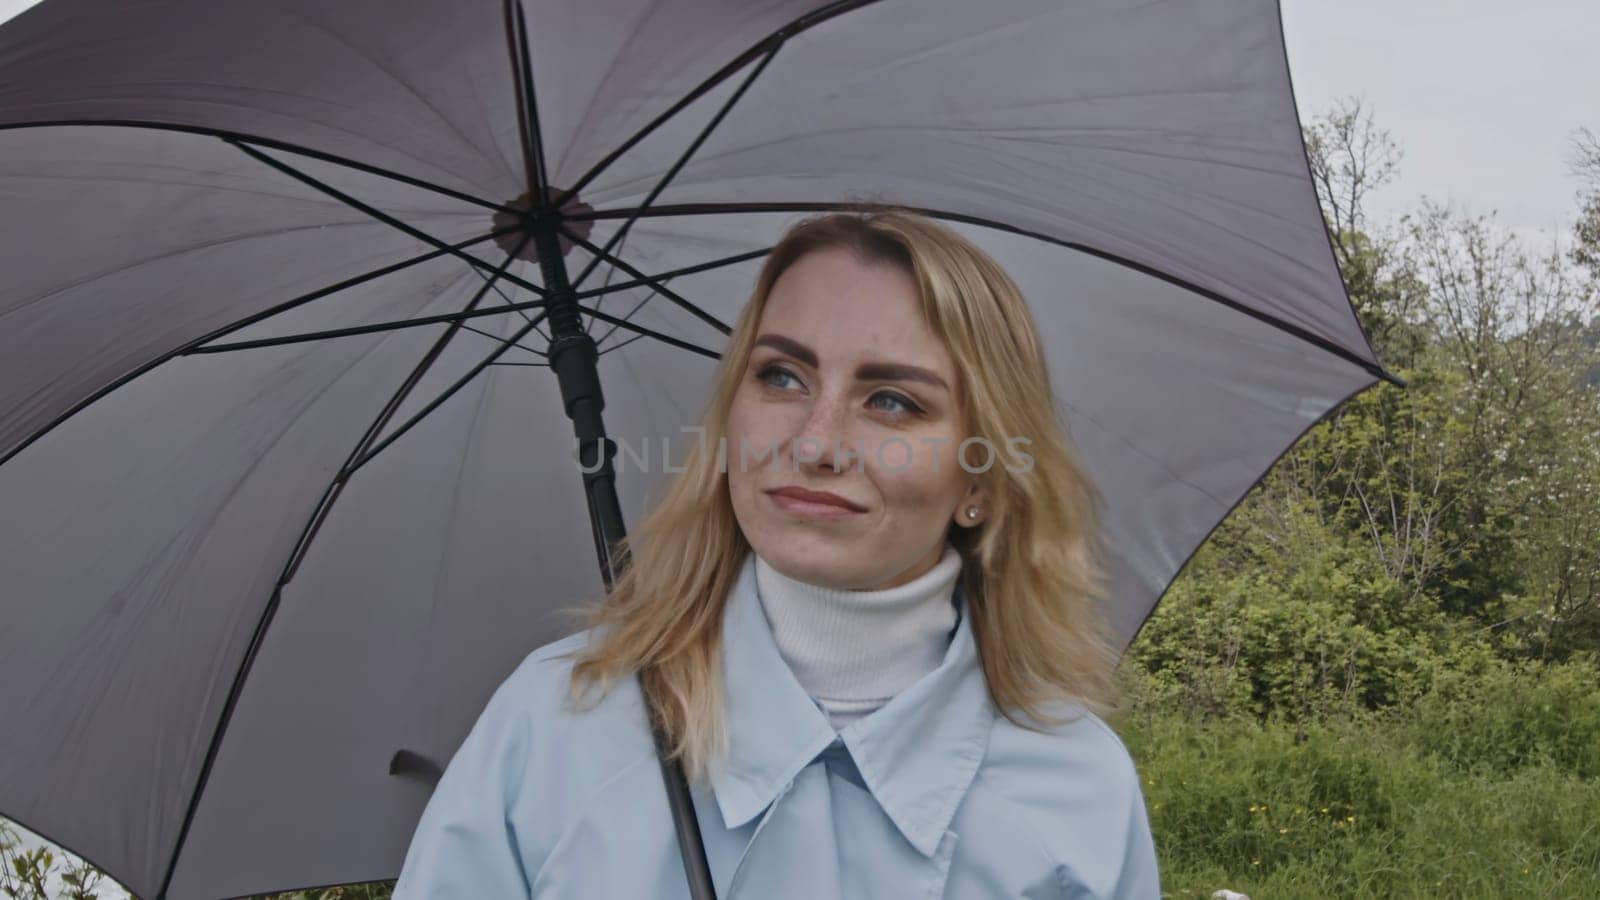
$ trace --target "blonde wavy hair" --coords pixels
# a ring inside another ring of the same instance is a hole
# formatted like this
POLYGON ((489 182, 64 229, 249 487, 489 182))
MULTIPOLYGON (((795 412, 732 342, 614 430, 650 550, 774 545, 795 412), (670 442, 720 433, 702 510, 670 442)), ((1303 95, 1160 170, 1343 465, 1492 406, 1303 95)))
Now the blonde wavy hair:
POLYGON ((1099 606, 1106 581, 1097 508, 1103 501, 1056 416, 1043 348, 1021 292, 996 262, 968 240, 920 213, 877 204, 807 218, 792 226, 768 254, 750 299, 733 328, 700 423, 704 432, 664 491, 617 549, 627 562, 625 570, 602 599, 576 611, 583 626, 597 629, 586 648, 574 652, 569 691, 581 709, 594 689, 604 697, 616 679, 637 674, 650 711, 689 779, 700 783, 729 747, 722 702, 721 640, 724 603, 751 548, 737 525, 718 448, 771 290, 781 274, 804 254, 828 247, 849 247, 865 262, 897 265, 915 277, 927 321, 952 355, 966 409, 966 433, 1003 447, 1004 436, 1028 435, 1032 468, 993 466, 974 474, 984 491, 987 518, 976 527, 949 526, 948 540, 962 553, 961 585, 991 699, 999 712, 1023 727, 1063 721, 1043 712, 1050 701, 1076 702, 1101 715, 1114 706, 1117 650, 1099 606))

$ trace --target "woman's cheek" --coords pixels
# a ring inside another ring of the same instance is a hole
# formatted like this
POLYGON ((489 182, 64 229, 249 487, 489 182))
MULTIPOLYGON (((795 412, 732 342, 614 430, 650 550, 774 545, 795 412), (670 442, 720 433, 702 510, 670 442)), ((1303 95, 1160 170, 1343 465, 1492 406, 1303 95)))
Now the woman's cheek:
POLYGON ((889 504, 902 510, 913 510, 932 505, 941 494, 941 486, 949 477, 936 472, 932 455, 927 448, 915 447, 908 452, 905 444, 892 440, 873 448, 869 448, 867 464, 875 482, 889 504))
POLYGON ((918 436, 895 436, 884 439, 869 450, 868 463, 882 472, 916 478, 931 483, 957 477, 951 470, 960 468, 954 438, 944 435, 922 435, 918 436))
POLYGON ((913 473, 919 468, 918 450, 911 439, 894 435, 871 444, 867 449, 867 464, 890 477, 913 473))

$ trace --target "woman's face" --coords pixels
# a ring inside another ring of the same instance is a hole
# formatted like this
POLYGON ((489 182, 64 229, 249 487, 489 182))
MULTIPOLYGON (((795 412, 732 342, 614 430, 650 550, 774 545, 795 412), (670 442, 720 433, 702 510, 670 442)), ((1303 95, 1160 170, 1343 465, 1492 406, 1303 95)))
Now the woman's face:
POLYGON ((892 264, 865 264, 848 248, 828 248, 807 253, 785 270, 774 286, 757 329, 756 342, 730 409, 726 463, 732 503, 739 526, 756 553, 781 573, 806 582, 839 589, 868 590, 897 586, 923 574, 938 561, 950 521, 968 527, 984 519, 966 519, 965 507, 982 504, 975 476, 960 465, 955 454, 966 434, 953 360, 924 320, 914 277, 892 264), (849 507, 804 502, 778 493, 786 489, 832 493, 849 507))

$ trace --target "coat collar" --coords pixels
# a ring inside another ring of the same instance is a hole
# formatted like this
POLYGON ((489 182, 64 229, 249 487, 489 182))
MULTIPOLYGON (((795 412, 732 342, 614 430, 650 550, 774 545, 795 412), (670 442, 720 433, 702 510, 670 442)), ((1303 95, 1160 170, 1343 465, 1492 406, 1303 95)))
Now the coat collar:
POLYGON ((845 745, 872 795, 905 838, 925 857, 933 857, 982 760, 996 716, 989 698, 959 584, 955 591, 962 613, 941 665, 876 710, 836 733, 824 714, 798 682, 777 648, 756 591, 754 553, 748 554, 725 605, 723 626, 724 698, 730 741, 728 757, 711 771, 710 780, 724 823, 730 830, 746 824, 770 804, 817 755, 839 739, 845 745))

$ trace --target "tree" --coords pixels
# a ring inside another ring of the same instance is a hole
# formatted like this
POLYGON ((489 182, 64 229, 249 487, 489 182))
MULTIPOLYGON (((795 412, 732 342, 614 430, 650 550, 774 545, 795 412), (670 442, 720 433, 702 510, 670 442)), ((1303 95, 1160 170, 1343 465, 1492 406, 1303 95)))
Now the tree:
POLYGON ((1581 128, 1573 138, 1575 156, 1573 162, 1574 173, 1585 183, 1579 194, 1580 214, 1574 228, 1575 241, 1571 253, 1571 261, 1588 269, 1592 277, 1600 280, 1600 136, 1589 129, 1581 128))
POLYGON ((94 900, 128 896, 99 870, 91 865, 68 854, 57 851, 39 841, 24 842, 17 828, 7 820, 0 818, 0 897, 22 900, 94 900))
POLYGON ((1359 99, 1347 98, 1336 101, 1331 110, 1307 125, 1304 131, 1308 160, 1336 258, 1357 315, 1378 356, 1392 367, 1411 368, 1426 338, 1425 290, 1414 274, 1404 246, 1390 230, 1371 223, 1365 207, 1372 192, 1392 182, 1398 173, 1403 152, 1387 131, 1377 127, 1370 112, 1359 99))
POLYGON ((1309 160, 1350 298, 1381 359, 1409 381, 1408 389, 1380 385, 1349 400, 1292 448, 1197 552, 1142 634, 1136 658, 1161 690, 1190 710, 1315 717, 1338 707, 1400 704, 1439 669, 1500 654, 1557 660, 1600 643, 1600 393, 1586 375, 1600 365, 1600 322, 1593 287, 1558 247, 1542 255, 1530 252, 1494 220, 1428 202, 1387 228, 1369 220, 1364 204, 1398 170, 1399 151, 1358 101, 1344 101, 1305 128, 1309 160))

